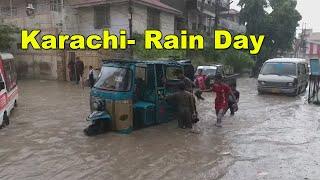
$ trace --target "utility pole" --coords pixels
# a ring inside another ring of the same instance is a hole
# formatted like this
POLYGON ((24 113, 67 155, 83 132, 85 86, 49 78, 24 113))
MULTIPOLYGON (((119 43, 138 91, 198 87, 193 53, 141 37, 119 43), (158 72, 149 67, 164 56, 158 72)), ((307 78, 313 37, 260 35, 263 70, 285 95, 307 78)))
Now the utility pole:
POLYGON ((215 19, 214 26, 214 30, 218 29, 218 26, 220 22, 219 23, 220 13, 221 0, 215 0, 215 19))
POLYGON ((10 0, 10 15, 12 18, 13 14, 13 0, 10 0))
MULTIPOLYGON (((129 34, 131 40, 133 37, 133 26, 132 22, 133 18, 133 7, 132 0, 129 0, 129 5, 128 9, 129 15, 129 34)), ((133 59, 133 46, 130 46, 129 50, 130 52, 130 59, 133 59)))
POLYGON ((302 25, 302 30, 300 36, 300 41, 299 41, 297 46, 298 46, 296 51, 297 57, 305 57, 306 51, 306 25, 304 22, 302 25), (301 56, 300 54, 301 52, 301 56))
POLYGON ((200 32, 202 33, 204 29, 203 19, 204 15, 204 14, 203 10, 204 12, 205 0, 202 0, 200 8, 200 24, 199 22, 200 26, 200 32))
MULTIPOLYGON (((186 17, 185 22, 185 29, 186 29, 188 33, 190 33, 189 20, 189 8, 188 3, 189 2, 185 1, 185 14, 184 16, 186 17)), ((190 52, 188 47, 186 50, 186 58, 190 58, 190 52)), ((187 38, 187 42, 189 43, 189 38, 187 38)))

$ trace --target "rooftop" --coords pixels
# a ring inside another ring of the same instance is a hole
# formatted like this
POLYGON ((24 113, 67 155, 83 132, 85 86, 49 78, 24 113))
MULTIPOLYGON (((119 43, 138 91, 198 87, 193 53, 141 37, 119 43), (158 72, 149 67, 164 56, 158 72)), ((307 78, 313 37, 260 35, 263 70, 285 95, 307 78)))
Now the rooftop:
POLYGON ((268 60, 265 62, 271 63, 269 62, 274 63, 306 63, 308 62, 304 59, 294 58, 276 58, 268 60))
POLYGON ((314 32, 312 33, 311 33, 309 37, 307 39, 311 41, 320 41, 320 32, 314 32))
POLYGON ((4 60, 9 59, 13 59, 14 58, 12 54, 8 53, 0 53, 0 57, 4 60))
MULTIPOLYGON (((175 14, 182 14, 182 12, 176 9, 161 2, 159 1, 161 0, 132 0, 132 2, 154 8, 163 11, 175 14)), ((78 0, 72 2, 71 5, 72 6, 76 8, 84 7, 88 7, 93 6, 106 4, 125 3, 129 2, 129 0, 78 0)))

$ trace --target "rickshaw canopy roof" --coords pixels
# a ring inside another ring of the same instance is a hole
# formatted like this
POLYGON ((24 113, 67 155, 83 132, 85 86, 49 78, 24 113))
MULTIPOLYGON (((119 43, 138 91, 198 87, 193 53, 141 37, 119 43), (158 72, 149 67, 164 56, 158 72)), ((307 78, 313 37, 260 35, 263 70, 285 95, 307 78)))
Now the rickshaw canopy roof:
POLYGON ((163 61, 155 60, 146 61, 144 60, 130 60, 116 59, 112 59, 110 60, 103 60, 103 65, 111 64, 120 65, 124 65, 124 66, 128 65, 145 64, 158 64, 169 65, 176 66, 180 66, 182 65, 178 62, 170 60, 161 60, 163 61))

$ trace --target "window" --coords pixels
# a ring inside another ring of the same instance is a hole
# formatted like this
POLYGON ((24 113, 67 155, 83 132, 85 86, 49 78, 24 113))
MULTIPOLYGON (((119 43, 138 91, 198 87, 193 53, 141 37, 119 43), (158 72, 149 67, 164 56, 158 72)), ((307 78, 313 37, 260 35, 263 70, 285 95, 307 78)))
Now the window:
POLYGON ((14 60, 12 59, 8 60, 4 60, 3 62, 4 70, 4 76, 6 80, 5 83, 6 81, 6 86, 8 91, 11 91, 16 85, 17 77, 16 70, 14 62, 14 60))
POLYGON ((110 26, 110 7, 105 5, 106 6, 98 6, 94 7, 94 25, 95 29, 102 29, 110 26))
POLYGON ((135 92, 139 100, 140 99, 144 99, 143 96, 144 98, 144 93, 146 89, 147 86, 146 67, 144 67, 136 66, 135 71, 135 81, 136 87, 135 92))
POLYGON ((179 34, 181 30, 184 30, 184 20, 180 18, 175 17, 175 25, 174 23, 175 27, 176 28, 174 28, 176 32, 176 34, 179 34))
POLYGON ((307 74, 307 72, 306 68, 304 64, 299 64, 298 67, 299 65, 298 71, 299 69, 299 74, 304 74, 302 75, 307 74))
POLYGON ((137 66, 136 69, 135 79, 138 80, 144 81, 145 83, 146 79, 146 68, 145 67, 141 67, 137 66))
POLYGON ((61 12, 62 1, 61 3, 62 0, 50 0, 50 10, 52 11, 61 12))
POLYGON ((157 87, 164 87, 164 82, 163 80, 164 76, 163 65, 161 64, 156 64, 155 67, 156 73, 157 87))
POLYGON ((29 3, 26 5, 31 4, 32 4, 33 7, 35 12, 38 10, 38 1, 36 0, 30 0, 26 3, 29 3))
POLYGON ((197 30, 197 24, 196 23, 192 23, 192 30, 195 30, 193 31, 197 30))
POLYGON ((12 9, 8 6, 6 7, 0 7, 0 15, 5 16, 11 16, 11 12, 12 14, 12 16, 16 16, 17 14, 17 8, 16 7, 12 7, 12 9))
POLYGON ((159 10, 149 8, 148 10, 147 19, 147 27, 148 29, 152 29, 159 30, 160 28, 160 11, 157 11, 159 10))

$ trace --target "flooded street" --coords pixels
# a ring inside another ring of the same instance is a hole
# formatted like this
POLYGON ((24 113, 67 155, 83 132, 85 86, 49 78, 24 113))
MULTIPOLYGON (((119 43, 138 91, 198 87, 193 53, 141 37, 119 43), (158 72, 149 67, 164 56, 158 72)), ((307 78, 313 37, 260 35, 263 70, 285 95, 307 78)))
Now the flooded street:
POLYGON ((227 180, 276 179, 320 179, 320 114, 319 107, 307 104, 304 95, 297 97, 291 97, 275 95, 257 95, 255 79, 243 79, 239 80, 240 101, 239 110, 233 118, 227 113, 221 129, 215 127, 215 115, 212 110, 214 98, 210 94, 206 94, 207 100, 198 102, 201 121, 197 124, 200 134, 191 133, 187 130, 178 129, 176 122, 172 122, 136 131, 129 135, 110 133, 94 137, 86 137, 83 133, 83 129, 88 125, 85 119, 89 112, 89 102, 88 89, 84 90, 67 82, 41 81, 37 80, 20 82, 20 94, 19 105, 10 118, 11 123, 9 127, 0 130, 0 179, 21 179, 25 180, 44 179, 152 179, 223 179, 227 180))

